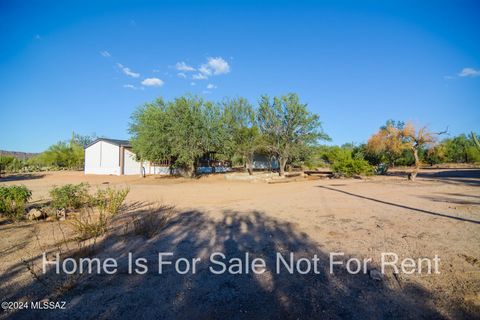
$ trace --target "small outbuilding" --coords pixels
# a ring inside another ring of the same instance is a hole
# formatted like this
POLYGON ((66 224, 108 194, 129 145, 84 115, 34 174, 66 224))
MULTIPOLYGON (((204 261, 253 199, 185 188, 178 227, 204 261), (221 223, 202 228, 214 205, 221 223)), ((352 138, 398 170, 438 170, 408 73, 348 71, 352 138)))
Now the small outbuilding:
POLYGON ((142 172, 142 163, 136 159, 135 155, 131 150, 131 146, 128 140, 109 139, 105 138, 99 138, 94 141, 85 147, 85 174, 118 175, 140 175, 142 172))

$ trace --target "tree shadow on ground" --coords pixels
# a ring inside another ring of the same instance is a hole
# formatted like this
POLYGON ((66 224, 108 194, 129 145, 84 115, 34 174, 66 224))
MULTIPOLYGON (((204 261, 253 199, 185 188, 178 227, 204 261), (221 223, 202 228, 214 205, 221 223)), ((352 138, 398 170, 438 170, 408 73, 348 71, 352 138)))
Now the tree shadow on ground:
MULTIPOLYGON (((417 178, 421 178, 425 180, 433 180, 431 181, 439 180, 446 183, 455 184, 461 184, 475 186, 480 186, 480 169, 456 169, 446 170, 435 172, 428 172, 428 169, 423 169, 418 173, 417 178)), ((398 176, 406 178, 411 171, 400 171, 388 172, 387 175, 392 176, 398 176)))
MULTIPOLYGON (((397 287, 387 280, 379 281, 371 279, 368 274, 350 275, 341 266, 337 267, 334 274, 329 274, 329 254, 317 243, 289 223, 278 220, 261 212, 239 212, 226 210, 222 219, 216 220, 199 211, 189 211, 176 214, 160 231, 158 235, 150 239, 140 236, 132 236, 127 229, 115 231, 98 244, 96 257, 103 258, 112 257, 117 259, 119 265, 118 272, 113 275, 90 275, 82 277, 75 286, 60 290, 46 290, 38 281, 6 291, 4 300, 15 301, 28 297, 29 302, 47 298, 53 301, 67 301, 67 310, 21 310, 4 316, 19 319, 113 319, 283 319, 369 319, 412 318, 435 319, 443 318, 435 306, 436 294, 418 286, 407 283, 397 287), (215 252, 222 252, 228 259, 236 257, 243 260, 248 252, 250 259, 261 258, 266 262, 267 272, 258 275, 251 272, 234 275, 227 273, 215 275, 208 268, 221 269, 209 261, 209 256, 215 252), (174 252, 171 262, 180 257, 191 258, 198 257, 202 260, 197 264, 196 273, 180 274, 174 271, 174 265, 165 266, 162 274, 158 274, 158 252, 174 252), (304 275, 297 272, 290 274, 283 266, 280 273, 276 273, 277 251, 288 261, 290 252, 294 254, 294 264, 298 263, 305 268, 305 262, 299 259, 305 257, 310 259, 317 254, 319 275, 312 271, 304 275), (128 274, 127 261, 127 252, 132 252, 134 258, 147 258, 149 271, 145 274, 128 274)), ((451 303, 451 317, 467 318, 475 316, 458 303, 451 303)), ((52 283, 61 276, 55 274, 53 268, 40 278, 46 283, 52 283)), ((21 268, 20 264, 0 276, 0 282, 9 280, 21 268)))
POLYGON ((463 205, 480 205, 480 200, 473 200, 472 197, 467 196, 469 195, 461 195, 453 197, 437 195, 434 195, 430 196, 418 196, 421 198, 429 200, 435 202, 440 202, 456 204, 463 205))
POLYGON ((357 194, 343 190, 338 189, 325 186, 319 186, 317 187, 336 192, 343 193, 343 194, 375 202, 392 206, 404 209, 411 211, 418 212, 439 217, 441 217, 460 221, 472 223, 476 224, 480 224, 480 221, 472 219, 450 215, 451 214, 440 213, 419 208, 417 208, 387 201, 357 194))
POLYGON ((0 176, 0 182, 5 182, 20 181, 29 180, 40 179, 46 176, 44 175, 46 174, 37 174, 39 173, 32 174, 28 173, 30 174, 13 174, 5 176, 0 176))

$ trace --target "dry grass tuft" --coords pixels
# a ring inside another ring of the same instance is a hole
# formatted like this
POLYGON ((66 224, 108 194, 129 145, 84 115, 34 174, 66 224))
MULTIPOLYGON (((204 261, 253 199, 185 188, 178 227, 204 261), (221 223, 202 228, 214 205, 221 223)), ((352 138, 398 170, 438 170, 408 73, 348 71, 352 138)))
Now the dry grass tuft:
POLYGON ((132 218, 131 222, 126 225, 125 233, 129 233, 130 230, 133 234, 142 236, 148 239, 153 237, 157 235, 160 231, 168 222, 174 212, 174 207, 165 205, 154 204, 147 209, 135 214, 132 218))

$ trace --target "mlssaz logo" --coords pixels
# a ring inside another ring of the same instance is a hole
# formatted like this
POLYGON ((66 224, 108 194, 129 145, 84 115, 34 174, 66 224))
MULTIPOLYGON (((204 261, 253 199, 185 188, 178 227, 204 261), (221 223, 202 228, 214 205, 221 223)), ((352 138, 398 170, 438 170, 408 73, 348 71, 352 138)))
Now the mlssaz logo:
POLYGON ((31 302, 31 309, 42 310, 46 310, 61 309, 65 310, 66 308, 66 302, 64 301, 57 302, 51 301, 39 301, 35 302, 31 302))

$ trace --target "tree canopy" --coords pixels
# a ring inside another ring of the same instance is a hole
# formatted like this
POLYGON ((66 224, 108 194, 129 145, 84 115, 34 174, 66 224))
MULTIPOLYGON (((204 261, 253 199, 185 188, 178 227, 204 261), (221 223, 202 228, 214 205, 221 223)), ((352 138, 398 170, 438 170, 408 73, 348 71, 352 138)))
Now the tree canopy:
POLYGON ((286 163, 303 150, 301 149, 317 144, 320 139, 327 140, 330 138, 322 131, 321 123, 318 115, 308 111, 307 104, 302 104, 299 99, 298 95, 292 93, 279 97, 274 97, 272 101, 268 96, 262 96, 261 98, 257 117, 260 129, 263 134, 266 141, 266 147, 271 153, 277 157, 280 165, 280 175, 284 175, 284 171, 286 163))
POLYGON ((316 144, 318 140, 329 138, 322 131, 318 115, 308 112, 306 104, 302 104, 296 94, 290 94, 280 97, 275 97, 272 103, 266 95, 261 98, 259 108, 255 108, 244 98, 227 99, 219 103, 210 102, 195 96, 185 96, 177 98, 170 102, 166 102, 161 99, 143 106, 133 113, 130 126, 131 140, 134 152, 142 159, 157 162, 168 159, 173 165, 184 169, 188 174, 194 174, 198 160, 207 152, 215 152, 230 158, 237 156, 243 160, 251 174, 254 153, 261 150, 276 156, 280 164, 280 174, 283 175, 286 163, 299 153, 302 148, 316 144))

